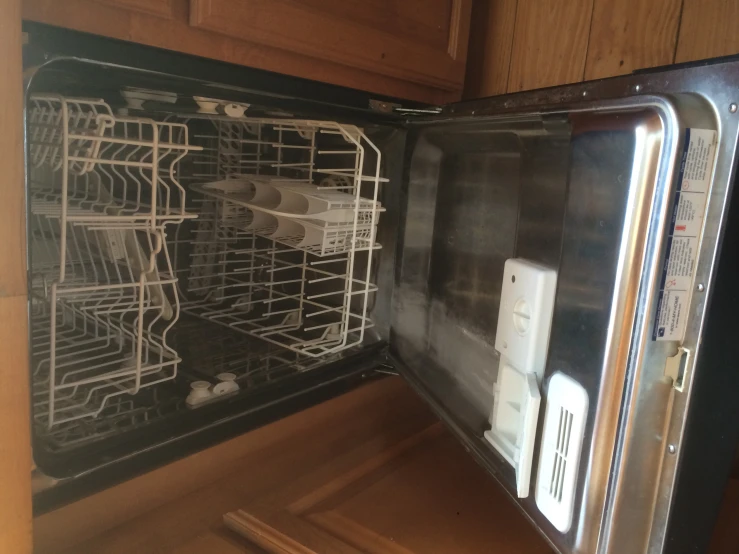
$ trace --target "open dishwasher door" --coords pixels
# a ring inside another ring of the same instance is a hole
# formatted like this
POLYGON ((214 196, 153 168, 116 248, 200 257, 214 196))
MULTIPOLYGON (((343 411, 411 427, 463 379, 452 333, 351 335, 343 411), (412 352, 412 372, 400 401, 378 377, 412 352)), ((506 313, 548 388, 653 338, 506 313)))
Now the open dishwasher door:
POLYGON ((710 280, 719 242, 736 147, 736 118, 731 119, 727 94, 739 77, 739 63, 673 70, 450 105, 437 119, 411 122, 407 155, 405 217, 399 239, 390 351, 396 366, 484 467, 501 483, 521 510, 560 552, 660 552, 664 549, 693 374, 710 280), (724 103, 721 117, 714 103, 724 103))

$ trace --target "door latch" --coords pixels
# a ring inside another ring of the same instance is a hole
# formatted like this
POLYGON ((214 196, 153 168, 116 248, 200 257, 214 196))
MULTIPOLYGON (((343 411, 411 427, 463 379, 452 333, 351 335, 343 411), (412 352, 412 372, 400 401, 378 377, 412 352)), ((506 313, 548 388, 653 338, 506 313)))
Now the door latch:
POLYGON ((690 360, 690 350, 681 346, 678 351, 674 356, 667 358, 665 366, 664 374, 672 379, 673 387, 679 392, 683 392, 686 368, 690 360))

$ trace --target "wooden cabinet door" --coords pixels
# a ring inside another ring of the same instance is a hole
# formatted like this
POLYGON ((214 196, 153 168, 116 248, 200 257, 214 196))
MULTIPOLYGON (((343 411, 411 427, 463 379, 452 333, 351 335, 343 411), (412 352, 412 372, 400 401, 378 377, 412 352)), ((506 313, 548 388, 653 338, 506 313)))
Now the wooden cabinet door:
POLYGON ((21 13, 20 0, 0 0, 0 111, 0 262, 0 491, 0 552, 24 554, 31 551, 31 476, 28 347, 27 318, 28 309, 25 261, 25 203, 23 153, 21 31, 21 13))
POLYGON ((269 494, 246 501, 240 509, 224 515, 225 525, 271 554, 466 554, 489 553, 552 554, 551 548, 518 512, 505 493, 463 449, 449 432, 437 421, 425 429, 398 442, 388 441, 372 455, 359 457, 355 453, 338 451, 332 460, 273 489, 269 494))
POLYGON ((191 0, 190 25, 250 42, 280 49, 384 75, 452 91, 460 91, 463 84, 472 0, 191 0))

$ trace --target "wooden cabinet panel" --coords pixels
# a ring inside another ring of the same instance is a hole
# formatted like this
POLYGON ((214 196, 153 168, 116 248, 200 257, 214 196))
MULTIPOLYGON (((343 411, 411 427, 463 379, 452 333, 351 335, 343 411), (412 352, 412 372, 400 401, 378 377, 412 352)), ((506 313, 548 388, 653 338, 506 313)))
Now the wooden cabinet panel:
POLYGON ((476 98, 500 94, 504 94, 507 90, 516 15, 517 0, 476 0, 473 4, 464 95, 465 98, 476 98))
POLYGON ((2 498, 0 502, 0 552, 26 554, 31 552, 31 446, 30 431, 28 339, 27 320, 28 313, 25 260, 25 202, 23 148, 23 121, 20 0, 0 0, 0 115, 0 231, 0 351, 0 471, 0 487, 2 498))
MULTIPOLYGON (((29 389, 28 330, 27 323, 28 305, 26 295, 10 297, 0 297, 0 342, 2 349, 0 356, 0 378, 3 383, 0 389, 0 486, 2 490, 2 501, 0 505, 0 553, 31 554, 31 454, 29 389)), ((9 4, 8 0, 0 0, 0 11, 9 4)), ((10 162, 4 157, 0 167, 5 169, 10 162)), ((4 132, 10 130, 0 121, 0 131, 4 132)), ((0 46, 4 45, 4 37, 0 37, 0 46)), ((7 210, 3 208, 3 215, 7 210)))
POLYGON ((476 554, 484 552, 553 554, 550 548, 515 507, 503 489, 479 466, 400 377, 379 380, 329 401, 153 471, 37 518, 34 523, 35 544, 38 554, 74 554, 82 552, 121 554, 228 552, 290 552, 389 554, 476 554), (243 509, 259 548, 223 526, 223 515, 243 509))
MULTIPOLYGON (((455 83, 429 84, 427 79, 409 70, 393 68, 388 50, 383 50, 386 56, 369 69, 351 61, 339 63, 333 59, 321 58, 301 47, 294 51, 252 40, 253 31, 237 20, 230 27, 232 34, 225 34, 220 25, 214 30, 190 25, 192 0, 48 0, 22 0, 24 19, 151 46, 372 92, 377 94, 435 104, 442 104, 460 99, 461 95, 469 22, 469 0, 435 0, 438 4, 431 5, 419 0, 409 3, 392 0, 375 0, 368 2, 332 0, 327 5, 337 14, 353 13, 356 28, 372 28, 386 24, 397 33, 407 33, 407 41, 422 51, 433 53, 434 62, 426 61, 426 70, 443 58, 458 72, 455 83), (385 12, 376 8, 385 4, 396 7, 385 12), (381 74, 384 66, 388 71, 381 74)), ((240 1, 221 2, 228 21, 232 14, 243 18, 249 13, 239 11, 240 1)), ((356 34, 352 37, 354 49, 364 48, 362 35, 356 34)), ((272 22, 279 28, 286 23, 281 17, 272 22)), ((319 6, 325 4, 319 0, 305 0, 319 6)), ((375 29, 376 36, 389 34, 375 29)), ((301 27, 306 21, 300 19, 297 23, 301 27)), ((306 4, 305 9, 310 11, 312 4, 306 4)))
POLYGON ((101 3, 128 9, 170 18, 173 16, 173 0, 95 0, 101 3))
POLYGON ((551 549, 518 512, 502 490, 438 422, 419 433, 395 444, 390 444, 373 456, 353 464, 347 463, 346 456, 339 456, 324 466, 303 476, 225 516, 226 525, 270 553, 291 554, 333 553, 398 554, 430 554, 502 552, 551 554, 551 549))
MULTIPOLYGON (((346 394, 167 465, 52 512, 37 517, 34 522, 34 546, 42 554, 93 552, 112 554, 139 554, 169 552, 178 545, 199 539, 215 524, 219 527, 224 513, 245 506, 247 501, 285 488, 287 484, 324 466, 354 467, 392 445, 420 432, 437 420, 424 403, 398 376, 370 383, 346 394)), ((231 538, 239 538, 223 529, 231 538)))
POLYGON ((507 82, 507 91, 515 91, 630 73, 638 69, 739 53, 739 35, 735 23, 739 18, 739 0, 573 0, 475 0, 464 98, 473 98, 502 92, 501 83, 507 82), (507 48, 509 34, 513 34, 513 49, 507 48), (511 11, 516 12, 514 26, 511 21, 511 11))
POLYGON ((739 0, 684 0, 676 58, 675 62, 683 62, 739 53, 739 31, 736 26, 739 19, 739 0))
POLYGON ((222 533, 214 532, 208 532, 185 544, 175 547, 166 554, 264 554, 264 550, 257 547, 251 548, 232 536, 226 529, 222 533))
POLYGON ((617 2, 610 0, 595 0, 586 62, 585 79, 594 79, 629 73, 637 69, 669 64, 673 62, 682 0, 621 0, 617 2))
POLYGON ((581 81, 583 77, 592 8, 592 0, 518 0, 508 91, 512 92, 581 81))
POLYGON ((306 0, 299 2, 292 0, 191 0, 190 20, 192 25, 246 41, 294 52, 378 73, 450 90, 461 89, 464 75, 472 0, 415 0, 402 2, 395 0, 306 0))
MULTIPOLYGON (((103 553, 108 554, 204 554, 264 554, 264 550, 223 526, 224 513, 235 513, 237 526, 245 526, 247 536, 274 550, 278 547, 309 548, 309 540, 301 540, 306 531, 332 543, 320 543, 318 553, 358 552, 357 545, 364 545, 363 554, 375 552, 386 546, 384 553, 507 554, 552 552, 493 479, 467 454, 448 431, 439 428, 438 421, 421 399, 398 376, 368 384, 344 395, 155 470, 41 516, 34 521, 34 547, 39 554, 103 553), (302 535, 289 534, 296 528, 302 535)), ((727 491, 711 554, 737 552, 738 489, 734 481, 727 491)))
MULTIPOLYGON (((20 17, 20 0, 0 0, 0 176, 0 269, 0 297, 25 295, 27 289, 25 228, 26 224, 25 214, 26 202, 24 186, 22 100, 23 87, 22 78, 20 17)), ((5 343, 2 348, 16 346, 5 343)))

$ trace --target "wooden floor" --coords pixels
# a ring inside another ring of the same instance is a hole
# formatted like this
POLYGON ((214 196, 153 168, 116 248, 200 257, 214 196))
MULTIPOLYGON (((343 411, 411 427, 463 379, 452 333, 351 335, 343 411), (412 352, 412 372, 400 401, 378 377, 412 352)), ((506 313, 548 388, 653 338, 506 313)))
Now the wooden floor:
POLYGON ((39 553, 118 553, 263 552, 223 525, 223 514, 242 509, 272 528, 290 535, 317 552, 465 553, 548 553, 552 552, 491 478, 479 467, 400 378, 387 378, 281 421, 215 447, 41 517, 34 522, 35 550, 39 553))
MULTIPOLYGON (((519 553, 553 554, 551 549, 517 510, 494 481, 478 466, 400 378, 387 378, 278 422, 179 461, 36 519, 34 527, 35 551, 41 554, 72 553, 290 553, 440 554, 519 553), (224 525, 223 515, 230 512, 229 525, 234 531, 224 525)), ((736 518, 739 513, 739 486, 727 491, 727 503, 712 544, 714 554, 739 552, 736 518)))

